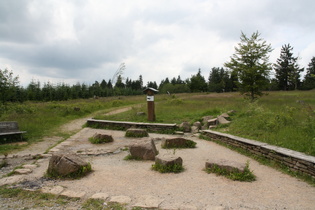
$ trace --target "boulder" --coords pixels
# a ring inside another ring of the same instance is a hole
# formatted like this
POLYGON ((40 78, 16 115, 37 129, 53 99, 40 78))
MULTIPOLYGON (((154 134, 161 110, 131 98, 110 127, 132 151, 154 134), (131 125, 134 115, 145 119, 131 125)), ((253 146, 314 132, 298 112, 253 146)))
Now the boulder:
POLYGON ((155 145, 153 140, 149 140, 148 142, 147 140, 145 141, 138 142, 129 146, 129 151, 131 156, 135 158, 146 160, 155 160, 155 156, 159 153, 158 152, 155 145))
POLYGON ((205 124, 203 125, 207 124, 208 120, 215 118, 212 116, 205 116, 203 117, 202 118, 202 124, 205 124))
POLYGON ((91 165, 78 156, 74 154, 64 154, 66 155, 60 154, 54 154, 50 159, 48 168, 47 173, 52 176, 59 177, 65 177, 72 174, 80 173, 81 172, 83 168, 87 168, 91 165))
POLYGON ((221 116, 227 119, 231 116, 228 115, 230 114, 224 113, 219 116, 221 116))
POLYGON ((209 168, 215 167, 216 166, 229 172, 237 171, 241 173, 243 173, 245 168, 246 168, 246 164, 244 164, 233 161, 221 159, 218 160, 204 163, 206 164, 205 165, 206 169, 209 168))
POLYGON ((95 133, 92 138, 95 139, 96 139, 101 143, 113 142, 114 141, 112 136, 111 135, 101 134, 95 133))
POLYGON ((181 157, 176 156, 167 154, 163 154, 165 155, 157 155, 155 158, 155 163, 158 164, 165 166, 171 166, 176 164, 182 166, 183 161, 181 157))
POLYGON ((214 118, 207 121, 207 127, 217 125, 218 123, 218 119, 216 118, 214 118))
POLYGON ((193 126, 198 127, 196 128, 201 129, 202 125, 201 122, 197 121, 194 123, 193 122, 193 126))
POLYGON ((218 122, 218 124, 228 124, 231 122, 227 120, 226 119, 226 118, 222 116, 218 116, 217 118, 218 122))
POLYGON ((131 128, 127 130, 125 136, 128 137, 133 137, 138 138, 147 137, 149 136, 148 132, 144 129, 131 128))
POLYGON ((196 126, 192 126, 191 129, 191 133, 195 134, 199 132, 199 128, 196 126))
POLYGON ((185 132, 191 132, 191 130, 190 123, 188 122, 182 122, 179 126, 179 128, 183 130, 185 132))
POLYGON ((137 112, 136 115, 138 116, 142 116, 146 115, 145 112, 137 112))
POLYGON ((178 137, 180 138, 163 139, 161 145, 162 148, 190 148, 193 144, 193 148, 194 147, 196 143, 193 141, 192 141, 184 138, 178 137))

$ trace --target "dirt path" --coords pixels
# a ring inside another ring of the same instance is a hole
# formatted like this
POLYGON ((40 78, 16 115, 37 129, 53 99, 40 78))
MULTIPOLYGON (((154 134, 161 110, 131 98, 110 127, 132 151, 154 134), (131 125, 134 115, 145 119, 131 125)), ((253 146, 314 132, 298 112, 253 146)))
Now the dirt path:
MULTIPOLYGON (((155 139, 155 143, 160 153, 168 153, 175 154, 183 158, 185 171, 179 174, 161 174, 151 170, 152 161, 127 161, 122 159, 129 153, 122 149, 139 140, 124 137, 125 132, 121 131, 104 130, 81 127, 88 118, 73 121, 61 128, 76 133, 65 141, 54 148, 50 152, 73 152, 78 154, 92 165, 93 172, 84 178, 77 180, 41 180, 48 166, 49 158, 38 160, 36 163, 37 167, 30 174, 14 176, 0 179, 0 185, 9 184, 26 180, 41 189, 63 189, 57 194, 70 192, 83 199, 87 199, 99 192, 107 196, 106 201, 123 197, 129 208, 140 204, 150 206, 158 205, 160 209, 275 209, 315 209, 315 188, 293 177, 284 174, 269 167, 260 164, 254 160, 209 141, 201 140, 188 134, 184 137, 197 142, 197 149, 166 150, 161 148, 161 138, 167 138, 171 136, 150 133, 150 137, 141 140, 155 139), (251 169, 257 177, 256 181, 251 183, 232 181, 220 176, 205 173, 203 170, 206 160, 225 159, 243 163, 249 160, 251 169), (114 139, 113 143, 94 146, 87 139, 97 132, 112 135, 114 139)), ((34 146, 32 151, 40 153, 44 147, 44 142, 41 147, 34 146)), ((123 108, 107 114, 113 114, 127 111, 132 108, 123 108)))
MULTIPOLYGON (((22 156, 29 155, 33 155, 40 154, 44 153, 47 149, 52 147, 52 146, 56 144, 64 138, 56 136, 51 136, 49 137, 44 137, 43 141, 33 144, 29 146, 25 149, 14 153, 14 155, 22 156)), ((74 120, 62 126, 61 126, 60 130, 66 133, 74 133, 79 132, 82 128, 82 127, 86 122, 86 121, 92 117, 92 115, 91 115, 87 117, 74 120)), ((132 107, 124 107, 126 108, 121 108, 107 113, 104 115, 112 115, 128 111, 132 109, 132 107)))

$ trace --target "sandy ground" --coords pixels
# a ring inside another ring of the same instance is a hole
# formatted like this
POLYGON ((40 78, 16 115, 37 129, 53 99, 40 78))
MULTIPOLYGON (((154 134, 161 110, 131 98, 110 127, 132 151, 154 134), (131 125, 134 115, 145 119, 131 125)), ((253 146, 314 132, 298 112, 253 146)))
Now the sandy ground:
MULTIPOLYGON (((91 163, 93 172, 87 176, 78 180, 60 180, 43 182, 41 186, 61 186, 68 190, 85 193, 84 199, 88 198, 95 193, 107 193, 110 197, 122 195, 131 197, 130 206, 136 203, 144 196, 151 196, 159 200, 161 209, 315 209, 315 188, 306 183, 263 165, 251 159, 212 142, 201 140, 188 134, 184 137, 197 142, 197 148, 189 149, 165 150, 160 147, 161 138, 167 138, 171 136, 150 133, 150 137, 141 140, 155 139, 155 143, 160 153, 170 153, 182 157, 185 171, 178 174, 161 174, 151 170, 152 161, 127 161, 122 159, 129 153, 123 150, 131 144, 142 139, 124 138, 125 132, 84 128, 68 139, 51 150, 58 152, 74 152, 79 154, 82 158, 91 163), (256 181, 250 183, 244 182, 232 181, 226 178, 212 174, 208 174, 203 171, 206 160, 226 159, 244 163, 250 160, 250 168, 257 177, 256 181), (96 133, 101 133, 113 136, 115 142, 94 146, 87 139, 96 133)), ((18 180, 40 180, 47 169, 49 158, 42 160, 38 163, 39 167, 33 170, 32 174, 24 175, 18 175, 18 180)), ((81 123, 77 123, 75 127, 81 123)))

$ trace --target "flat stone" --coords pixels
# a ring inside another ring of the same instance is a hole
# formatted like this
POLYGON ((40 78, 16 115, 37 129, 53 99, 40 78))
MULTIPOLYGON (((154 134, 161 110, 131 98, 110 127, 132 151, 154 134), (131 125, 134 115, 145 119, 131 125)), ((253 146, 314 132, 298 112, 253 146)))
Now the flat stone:
POLYGON ((207 121, 207 125, 209 126, 213 125, 217 125, 218 121, 218 119, 216 118, 212 119, 211 119, 207 121))
POLYGON ((84 192, 80 192, 68 190, 67 190, 63 192, 59 195, 67 196, 65 197, 78 198, 82 198, 87 194, 84 192))
POLYGON ((111 197, 109 202, 112 203, 127 204, 131 202, 131 198, 127 196, 119 195, 121 196, 113 196, 111 197))
POLYGON ((64 188, 61 186, 55 186, 53 187, 44 187, 40 190, 44 193, 48 193, 58 195, 64 191, 64 188))
POLYGON ((215 166, 217 166, 222 169, 224 169, 230 172, 232 172, 236 170, 240 172, 244 172, 246 165, 245 163, 239 163, 234 161, 221 159, 219 160, 212 161, 210 162, 206 162, 205 167, 207 168, 211 168, 215 166))
POLYGON ((182 165, 183 161, 181 157, 176 156, 168 154, 163 154, 165 155, 159 155, 155 157, 155 163, 160 164, 166 166, 173 165, 175 164, 182 165))
POLYGON ((148 208, 159 208, 159 206, 163 201, 163 199, 160 199, 156 197, 148 195, 144 195, 146 196, 142 196, 139 198, 137 203, 133 205, 133 207, 148 208))
POLYGON ((230 122, 231 121, 225 120, 227 119, 222 116, 218 116, 217 119, 219 124, 229 124, 230 122))
POLYGON ((178 135, 184 135, 184 132, 180 131, 176 131, 175 134, 178 135))
POLYGON ((97 193, 95 194, 94 194, 89 198, 94 199, 101 199, 106 200, 109 196, 109 194, 105 193, 97 193))
POLYGON ((29 169, 33 169, 37 168, 37 165, 33 164, 27 164, 22 166, 24 167, 22 168, 29 169))
POLYGON ((28 174, 32 172, 32 170, 27 168, 21 168, 23 169, 18 169, 14 170, 15 173, 20 174, 28 174))
POLYGON ((20 176, 11 176, 9 177, 5 177, 0 179, 0 186, 6 185, 10 185, 16 183, 17 183, 23 180, 24 179, 20 176))
POLYGON ((148 132, 144 129, 131 128, 127 130, 125 136, 128 137, 138 138, 147 137, 149 136, 148 132))

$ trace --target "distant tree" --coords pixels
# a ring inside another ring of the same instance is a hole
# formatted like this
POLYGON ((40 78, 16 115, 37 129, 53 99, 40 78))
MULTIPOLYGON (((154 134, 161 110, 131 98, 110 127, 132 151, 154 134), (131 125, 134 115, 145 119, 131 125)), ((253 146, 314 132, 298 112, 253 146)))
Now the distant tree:
POLYGON ((41 91, 40 82, 38 81, 32 80, 30 84, 27 87, 27 96, 28 100, 34 100, 39 101, 43 100, 41 93, 41 91))
POLYGON ((303 82, 303 89, 314 89, 315 87, 315 57, 313 57, 308 65, 307 71, 303 82))
POLYGON ((223 69, 225 68, 213 67, 211 71, 208 79, 209 85, 209 91, 212 92, 221 92, 228 91, 227 88, 229 81, 230 80, 228 72, 223 69))
POLYGON ((237 84, 240 92, 247 97, 249 97, 251 101, 255 100, 257 97, 262 96, 262 91, 268 84, 268 79, 269 73, 271 69, 271 63, 269 63, 269 58, 268 54, 272 51, 271 45, 266 43, 260 36, 258 31, 251 35, 251 37, 247 37, 242 31, 240 39, 241 41, 235 49, 235 53, 231 56, 231 60, 223 65, 231 70, 236 73, 238 79, 237 84))
POLYGON ((151 87, 155 89, 158 89, 157 83, 154 81, 155 82, 150 81, 148 82, 147 83, 147 87, 151 87))
POLYGON ((13 72, 8 70, 9 69, 1 70, 0 68, 0 101, 3 105, 4 104, 9 101, 15 101, 17 100, 16 96, 16 92, 18 89, 18 83, 19 85, 18 77, 14 77, 13 74, 13 72))
POLYGON ((107 87, 107 82, 103 79, 100 85, 102 89, 106 89, 107 87))
POLYGON ((278 82, 278 86, 280 90, 292 90, 297 89, 300 82, 300 72, 304 69, 300 69, 297 63, 298 57, 294 57, 292 52, 293 48, 288 44, 283 46, 282 47, 281 52, 276 64, 274 64, 275 76, 278 82))
POLYGON ((192 77, 190 78, 188 86, 189 86, 191 92, 206 92, 207 90, 207 84, 204 77, 201 74, 201 69, 198 69, 198 71, 196 75, 192 75, 192 77))

